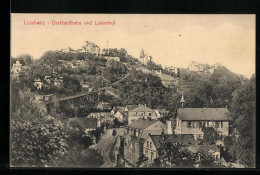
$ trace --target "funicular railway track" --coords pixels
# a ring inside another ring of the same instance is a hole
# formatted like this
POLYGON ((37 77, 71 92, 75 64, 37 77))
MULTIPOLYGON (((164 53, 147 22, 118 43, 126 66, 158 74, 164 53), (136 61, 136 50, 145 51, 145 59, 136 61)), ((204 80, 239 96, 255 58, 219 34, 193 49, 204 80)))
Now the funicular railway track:
POLYGON ((123 77, 117 81, 113 83, 112 82, 109 86, 101 88, 97 90, 90 92, 80 94, 71 96, 69 96, 57 99, 52 99, 54 100, 45 103, 45 104, 49 104, 53 103, 58 102, 69 100, 76 98, 77 98, 93 94, 104 91, 116 84, 119 83, 124 80, 130 76, 130 73, 127 74, 123 77))

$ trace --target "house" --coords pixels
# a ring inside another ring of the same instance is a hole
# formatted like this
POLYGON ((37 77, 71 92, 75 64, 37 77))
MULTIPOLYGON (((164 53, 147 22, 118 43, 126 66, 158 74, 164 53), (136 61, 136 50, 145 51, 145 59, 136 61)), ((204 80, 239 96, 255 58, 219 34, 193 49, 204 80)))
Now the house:
POLYGON ((44 80, 49 84, 51 84, 52 80, 52 76, 45 76, 44 80))
POLYGON ((154 109, 155 114, 156 112, 157 118, 161 118, 168 115, 169 111, 168 111, 164 109, 154 109))
POLYGON ((63 77, 55 77, 55 79, 53 81, 54 86, 61 87, 63 84, 63 77))
POLYGON ((37 89, 41 89, 44 85, 42 81, 38 78, 34 79, 34 85, 37 89))
POLYGON ((104 124, 102 123, 108 124, 112 124, 115 117, 113 115, 112 116, 110 112, 94 112, 90 113, 87 117, 88 118, 95 118, 100 119, 101 123, 104 124))
POLYGON ((16 63, 14 63, 11 70, 12 76, 12 77, 16 78, 14 77, 18 77, 19 74, 22 70, 22 63, 21 65, 20 61, 16 61, 16 63))
POLYGON ((95 54, 97 55, 100 54, 100 47, 95 44, 88 41, 85 41, 85 45, 82 46, 83 51, 81 52, 95 54))
POLYGON ((219 160, 220 158, 220 149, 221 148, 217 147, 217 145, 197 145, 197 149, 199 154, 199 160, 201 156, 205 156, 205 158, 211 157, 212 158, 215 160, 219 160))
POLYGON ((116 108, 115 105, 111 111, 112 116, 113 115, 117 113, 116 112, 120 111, 124 111, 125 113, 125 107, 121 106, 123 107, 117 106, 116 108))
POLYGON ((111 107, 110 103, 106 102, 101 101, 103 102, 99 102, 96 108, 99 110, 111 110, 111 107))
POLYGON ((183 105, 184 101, 185 103, 183 96, 182 97, 182 108, 178 108, 175 113, 176 119, 176 127, 174 132, 177 134, 193 134, 196 140, 196 138, 198 138, 202 139, 203 137, 203 133, 202 128, 207 127, 212 127, 216 129, 219 133, 221 135, 228 136, 229 134, 229 121, 228 114, 229 112, 227 108, 184 108, 183 105))
POLYGON ((229 136, 229 120, 227 116, 228 112, 229 111, 225 108, 178 108, 177 111, 176 126, 175 133, 178 134, 193 134, 195 138, 203 138, 203 133, 202 128, 205 127, 212 127, 216 129, 219 133, 221 135, 229 136))
POLYGON ((66 48, 61 49, 61 52, 65 52, 65 53, 69 52, 72 53, 76 53, 75 50, 71 49, 73 48, 68 47, 66 48))
POLYGON ((167 68, 165 68, 165 69, 172 74, 179 75, 180 71, 179 68, 171 66, 167 68))
POLYGON ((125 110, 127 112, 128 112, 140 106, 141 105, 126 105, 125 110))
POLYGON ((163 133, 159 135, 149 135, 147 139, 145 141, 143 145, 143 152, 145 157, 147 157, 148 161, 148 163, 153 163, 155 158, 162 157, 160 156, 165 156, 165 151, 161 148, 161 144, 164 142, 170 142, 174 144, 179 143, 183 145, 186 149, 190 149, 194 148, 195 150, 196 142, 193 136, 194 135, 189 134, 177 135, 167 135, 167 137, 165 139, 163 133))
POLYGON ((115 118, 117 118, 120 123, 124 123, 127 122, 127 118, 126 113, 122 110, 120 110, 115 113, 117 114, 114 114, 115 118))
POLYGON ((154 110, 147 107, 145 106, 147 105, 141 105, 129 111, 128 112, 128 124, 130 124, 134 121, 138 120, 138 119, 143 117, 148 118, 148 117, 152 119, 157 119, 156 112, 155 114, 154 110))
POLYGON ((145 141, 148 138, 149 134, 155 135, 159 135, 162 132, 167 130, 166 125, 160 121, 149 118, 150 119, 141 118, 128 125, 126 129, 127 129, 124 141, 124 157, 127 162, 133 165, 135 165, 138 160, 143 154, 143 146, 145 141))
POLYGON ((140 55, 140 59, 139 57, 138 61, 145 65, 150 61, 152 61, 152 56, 147 53, 145 54, 143 49, 142 48, 140 55))
POLYGON ((91 134, 90 133, 90 131, 96 130, 96 129, 101 127, 101 125, 100 120, 99 120, 96 118, 87 118, 76 117, 72 118, 69 118, 69 125, 70 129, 75 129, 83 132, 87 135, 91 134))
POLYGON ((116 57, 108 56, 104 56, 104 57, 107 61, 110 60, 119 61, 120 63, 120 57, 116 57))

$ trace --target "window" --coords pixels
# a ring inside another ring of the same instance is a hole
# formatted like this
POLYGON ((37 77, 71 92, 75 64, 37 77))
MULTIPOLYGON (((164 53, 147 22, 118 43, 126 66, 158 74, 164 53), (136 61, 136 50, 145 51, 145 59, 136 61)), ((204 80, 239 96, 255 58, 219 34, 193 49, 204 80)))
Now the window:
POLYGON ((145 150, 145 154, 147 157, 148 153, 148 150, 145 150))
POLYGON ((199 134, 199 139, 203 139, 203 134, 199 134))
POLYGON ((190 121, 188 121, 188 128, 192 127, 192 122, 190 121))
POLYGON ((147 141, 147 148, 149 148, 149 141, 147 141))
POLYGON ((199 122, 199 128, 202 128, 203 124, 202 122, 199 122))
POLYGON ((153 151, 152 153, 151 151, 151 161, 153 161, 154 155, 153 151))
POLYGON ((223 128, 223 121, 221 121, 221 128, 223 128))
POLYGON ((149 111, 148 115, 151 116, 151 113, 149 111))
POLYGON ((209 127, 209 121, 206 122, 206 127, 209 127))
POLYGON ((152 142, 150 142, 150 148, 152 148, 152 142))
POLYGON ((218 156, 219 155, 216 155, 216 159, 219 159, 218 156))

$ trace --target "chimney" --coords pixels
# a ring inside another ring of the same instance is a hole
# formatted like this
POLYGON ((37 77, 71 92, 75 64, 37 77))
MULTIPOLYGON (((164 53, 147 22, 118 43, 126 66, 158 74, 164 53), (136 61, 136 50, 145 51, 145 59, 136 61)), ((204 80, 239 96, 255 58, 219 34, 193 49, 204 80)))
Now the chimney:
POLYGON ((168 135, 172 135, 173 133, 172 125, 172 121, 168 120, 166 120, 166 124, 167 132, 168 135))

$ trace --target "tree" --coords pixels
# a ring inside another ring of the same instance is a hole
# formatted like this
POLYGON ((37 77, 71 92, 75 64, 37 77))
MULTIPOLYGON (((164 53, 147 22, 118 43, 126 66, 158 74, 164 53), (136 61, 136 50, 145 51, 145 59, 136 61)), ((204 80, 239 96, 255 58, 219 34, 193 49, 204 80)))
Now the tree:
POLYGON ((54 166, 54 165, 50 157, 54 157, 60 155, 64 155, 66 152, 67 144, 65 138, 65 134, 63 128, 63 126, 59 120, 52 117, 46 115, 45 110, 43 110, 37 105, 32 101, 33 94, 27 91, 25 92, 20 91, 18 98, 15 104, 16 106, 15 111, 11 115, 11 128, 10 126, 11 132, 11 166, 18 167, 24 167, 31 166, 35 167, 54 166))
POLYGON ((104 163, 102 155, 98 153, 95 149, 90 148, 86 150, 83 146, 78 145, 74 145, 76 146, 70 148, 66 154, 62 156, 60 156, 55 159, 57 163, 60 167, 64 167, 83 168, 97 168, 101 166, 104 163))
POLYGON ((234 126, 237 130, 239 132, 239 136, 236 140, 232 145, 227 145, 227 150, 233 155, 235 160, 236 160, 240 163, 245 164, 249 167, 254 167, 255 161, 254 163, 255 157, 255 129, 255 104, 256 98, 255 90, 256 92, 255 85, 255 75, 253 75, 250 80, 241 87, 236 90, 232 95, 233 95, 232 101, 230 107, 230 112, 234 122, 233 121, 234 126))
POLYGON ((159 163, 161 168, 162 167, 163 167, 167 164, 171 166, 169 167, 194 167, 195 163, 196 165, 196 160, 197 156, 188 150, 184 144, 177 141, 178 142, 173 142, 170 140, 168 135, 163 135, 163 137, 159 151, 159 158, 155 161, 153 166, 158 166, 159 163), (160 164, 159 162, 164 162, 164 164, 160 164))
POLYGON ((17 60, 20 61, 23 66, 31 66, 33 63, 33 58, 32 60, 33 57, 31 55, 27 54, 23 54, 18 56, 13 60, 17 60))
POLYGON ((202 140, 201 141, 203 144, 208 145, 212 145, 216 144, 217 140, 220 139, 220 135, 218 133, 215 128, 211 127, 203 127, 202 132, 203 130, 204 135, 202 140))

